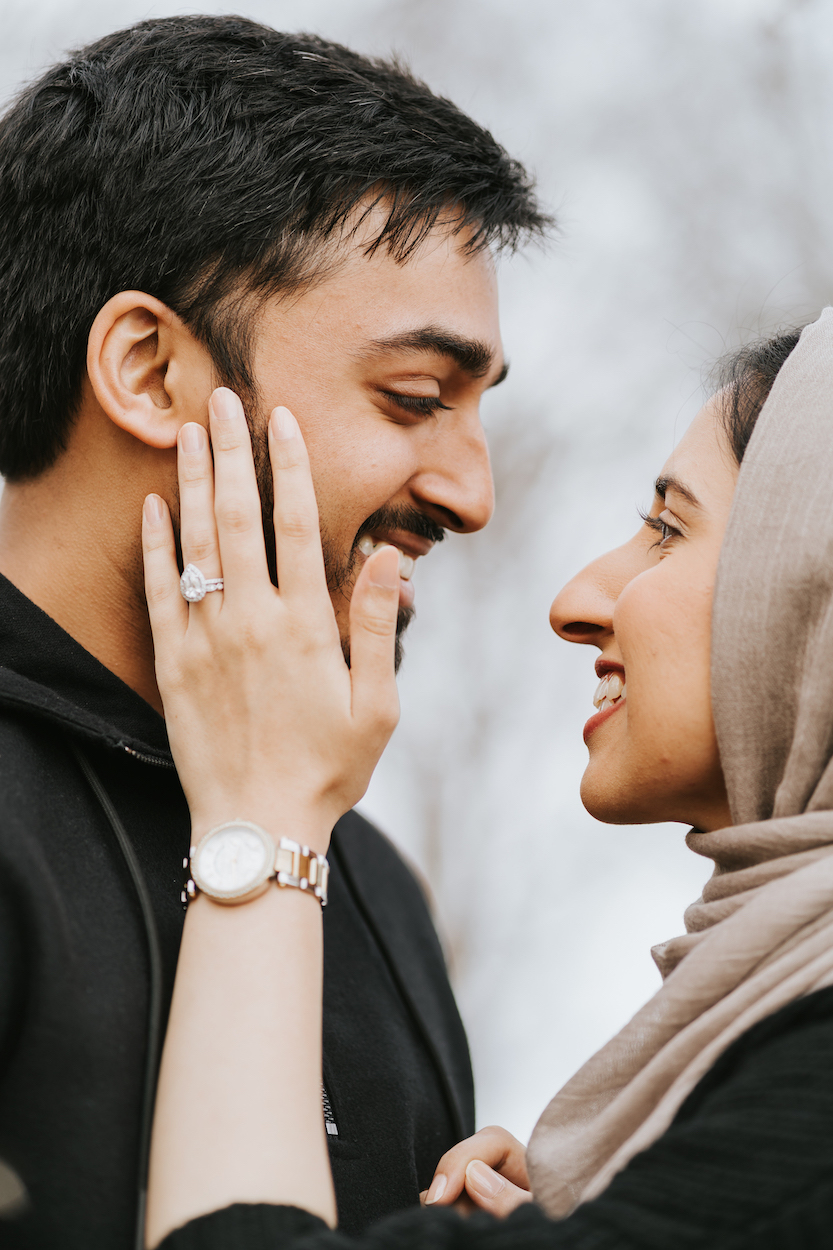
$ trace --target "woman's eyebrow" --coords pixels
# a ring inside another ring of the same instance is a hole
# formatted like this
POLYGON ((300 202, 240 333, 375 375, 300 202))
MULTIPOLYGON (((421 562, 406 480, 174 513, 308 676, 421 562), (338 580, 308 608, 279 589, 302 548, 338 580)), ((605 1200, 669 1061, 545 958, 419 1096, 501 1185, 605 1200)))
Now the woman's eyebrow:
POLYGON ((676 477, 672 476, 659 476, 655 482, 655 492, 664 501, 668 490, 672 490, 681 496, 694 507, 700 509, 702 505, 692 490, 676 477))

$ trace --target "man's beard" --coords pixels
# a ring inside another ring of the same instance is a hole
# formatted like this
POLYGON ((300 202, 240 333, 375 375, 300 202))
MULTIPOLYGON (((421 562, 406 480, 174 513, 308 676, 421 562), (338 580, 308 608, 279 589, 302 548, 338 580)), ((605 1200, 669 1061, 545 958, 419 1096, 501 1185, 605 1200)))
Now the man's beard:
MULTIPOLYGON (((416 508, 399 505, 381 508, 368 517, 356 534, 349 553, 342 555, 337 545, 322 527, 321 536, 323 558, 328 589, 333 600, 341 597, 347 607, 360 563, 359 541, 368 534, 396 530, 409 532, 437 543, 443 540, 445 532, 439 524, 416 508)), ((252 429, 256 477, 260 496, 268 567, 273 584, 278 585, 277 564, 274 534, 274 503, 273 482, 265 423, 252 429), (263 429, 263 436, 257 436, 256 429, 263 429)), ((404 654, 402 640, 405 631, 415 616, 415 608, 399 608, 397 616, 395 648, 395 670, 398 674, 404 654)), ((341 645, 346 663, 350 665, 350 635, 340 634, 341 645)))

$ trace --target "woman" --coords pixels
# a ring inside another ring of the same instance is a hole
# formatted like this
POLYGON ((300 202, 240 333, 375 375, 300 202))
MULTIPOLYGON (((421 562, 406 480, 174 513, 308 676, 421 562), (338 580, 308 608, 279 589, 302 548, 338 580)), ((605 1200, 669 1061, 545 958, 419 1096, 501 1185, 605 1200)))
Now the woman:
MULTIPOLYGON (((584 729, 591 755, 581 791, 588 810, 605 821, 686 821, 691 849, 715 860, 715 874, 686 916, 687 933, 654 952, 665 980, 656 997, 549 1103, 527 1152, 534 1204, 530 1206, 523 1150, 502 1130, 485 1130, 441 1159, 426 1200, 434 1210, 407 1212, 368 1231, 359 1246, 573 1248, 827 1246, 833 1205, 833 568, 833 308, 815 324, 738 356, 724 386, 696 419, 658 478, 655 503, 635 539, 583 571, 552 604, 552 625, 564 639, 599 646, 597 712, 584 729), (500 1214, 520 1206, 505 1222, 445 1210, 465 1189, 475 1204, 500 1214)), ((221 518, 258 509, 250 458, 241 452, 242 411, 231 440, 212 415, 219 530, 212 577, 222 568, 227 590, 205 609, 181 606, 170 522, 150 505, 145 515, 148 592, 172 744, 199 836, 242 815, 324 851, 330 824, 369 773, 394 720, 392 665, 396 580, 394 553, 377 551, 361 570, 352 605, 353 668, 344 668, 324 587, 312 496, 300 436, 289 414, 276 409, 271 426, 280 593, 270 588, 256 526, 228 531, 221 518)), ((337 1232, 320 1107, 320 910, 301 890, 269 890, 235 908, 199 896, 189 909, 160 1080, 149 1190, 148 1244, 165 1250, 349 1246, 337 1232)), ((191 500, 182 492, 182 549, 210 523, 211 494, 191 500)))

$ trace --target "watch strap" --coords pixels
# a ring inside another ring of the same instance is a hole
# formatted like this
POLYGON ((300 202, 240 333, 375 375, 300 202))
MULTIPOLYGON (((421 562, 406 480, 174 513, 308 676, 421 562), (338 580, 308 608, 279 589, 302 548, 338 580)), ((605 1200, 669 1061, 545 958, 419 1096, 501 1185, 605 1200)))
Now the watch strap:
MULTIPOLYGON (((276 846, 274 863, 265 881, 274 880, 278 888, 295 888, 314 895, 323 907, 327 905, 328 893, 329 865, 325 856, 317 853, 307 846, 287 837, 281 837, 276 846)), ((194 845, 190 849, 190 856, 183 859, 183 867, 189 874, 181 894, 181 901, 186 906, 201 892, 211 893, 201 890, 191 874, 191 858, 198 849, 194 845)), ((252 892, 234 900, 217 900, 225 902, 243 903, 258 895, 263 887, 259 886, 252 892)), ((204 836, 209 837, 213 830, 204 836)))

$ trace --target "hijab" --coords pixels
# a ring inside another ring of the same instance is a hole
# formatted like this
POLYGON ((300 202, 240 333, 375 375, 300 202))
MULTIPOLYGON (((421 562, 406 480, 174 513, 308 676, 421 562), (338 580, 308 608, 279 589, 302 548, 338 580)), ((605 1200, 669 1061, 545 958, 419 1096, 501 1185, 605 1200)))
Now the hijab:
POLYGON ((759 1021, 794 1000, 833 983, 833 308, 808 327, 778 373, 744 455, 718 566, 712 614, 712 706, 733 824, 716 832, 689 832, 688 847, 715 862, 702 896, 685 913, 686 933, 653 950, 664 981, 659 991, 611 1041, 590 1059, 549 1103, 529 1140, 528 1162, 534 1198, 555 1219, 602 1192, 618 1172, 666 1131, 687 1095, 732 1042, 759 1021))

